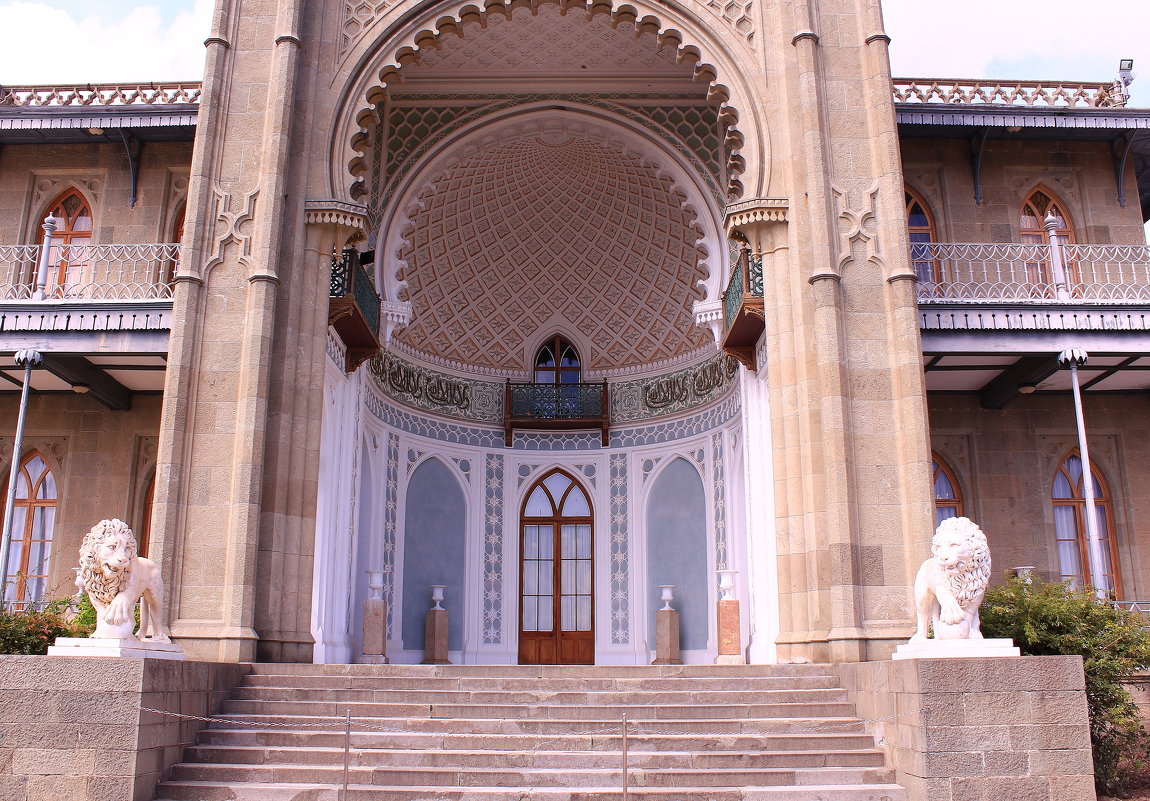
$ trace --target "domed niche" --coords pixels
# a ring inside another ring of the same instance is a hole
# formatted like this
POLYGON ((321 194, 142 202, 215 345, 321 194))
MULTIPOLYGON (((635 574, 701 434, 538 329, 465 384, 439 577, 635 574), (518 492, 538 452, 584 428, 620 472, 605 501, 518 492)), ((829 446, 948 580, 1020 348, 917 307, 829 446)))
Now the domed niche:
POLYGON ((711 348, 709 335, 695 325, 691 305, 703 296, 698 284, 707 274, 696 214, 668 176, 617 140, 585 128, 556 124, 503 130, 480 137, 442 169, 418 196, 397 254, 403 265, 399 275, 412 306, 412 320, 395 338, 402 351, 460 369, 513 374, 527 369, 534 342, 558 329, 569 333, 582 350, 583 365, 593 371, 611 371, 686 360, 711 348))

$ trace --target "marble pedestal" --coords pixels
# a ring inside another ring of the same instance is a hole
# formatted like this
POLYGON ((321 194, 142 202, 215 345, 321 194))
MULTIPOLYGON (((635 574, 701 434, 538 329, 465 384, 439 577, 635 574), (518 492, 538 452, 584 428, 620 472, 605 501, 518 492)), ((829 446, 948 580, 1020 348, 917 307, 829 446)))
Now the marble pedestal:
POLYGON ((657 665, 682 665, 680 646, 680 616, 678 611, 674 609, 659 609, 656 613, 656 657, 652 664, 657 665))
POLYGON ((931 639, 915 642, 910 642, 899 646, 890 658, 894 660, 973 657, 1016 657, 1021 655, 1019 650, 1009 638, 996 639, 931 639))
POLYGON ((390 661, 386 654, 386 602, 380 598, 368 598, 364 604, 364 613, 362 629, 362 644, 359 662, 365 664, 389 664, 390 661))
POLYGON ((424 658, 421 664, 451 664, 448 658, 448 611, 444 609, 429 609, 425 617, 425 631, 424 658))
POLYGON ((134 637, 114 638, 67 638, 59 637, 47 651, 48 656, 96 656, 178 660, 184 660, 185 656, 182 647, 173 643, 161 643, 138 639, 134 637))
POLYGON ((736 600, 720 600, 717 605, 718 639, 718 654, 715 660, 716 665, 738 665, 747 664, 742 650, 740 616, 740 602, 736 600))

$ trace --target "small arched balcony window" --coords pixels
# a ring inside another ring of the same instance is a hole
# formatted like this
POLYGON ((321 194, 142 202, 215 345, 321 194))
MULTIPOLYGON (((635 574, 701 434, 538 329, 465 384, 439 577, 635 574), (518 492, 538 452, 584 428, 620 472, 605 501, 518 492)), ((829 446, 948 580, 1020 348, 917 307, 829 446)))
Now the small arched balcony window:
POLYGON ((574 346, 561 336, 556 335, 548 339, 538 350, 534 364, 534 383, 578 384, 581 379, 581 362, 578 352, 574 346))
POLYGON ((935 513, 935 527, 947 519, 964 515, 963 502, 960 489, 954 473, 947 463, 936 454, 932 454, 933 486, 935 513))
MULTIPOLYGON (((20 464, 13 507, 12 531, 7 574, 4 578, 4 608, 24 609, 30 603, 40 600, 46 592, 57 501, 56 480, 48 464, 40 453, 33 451, 26 455, 20 464)), ((1 513, 4 499, 0 499, 1 513)))
MULTIPOLYGON (((1023 244, 1046 245, 1049 240, 1044 221, 1051 214, 1057 222, 1053 233, 1055 243, 1062 245, 1074 243, 1073 226, 1064 203, 1045 187, 1039 186, 1034 189, 1022 203, 1019 220, 1020 240, 1023 244)), ((1053 283, 1056 277, 1052 273, 1050 259, 1043 254, 1032 256, 1026 265, 1028 283, 1036 288, 1035 296, 1053 296, 1053 283)), ((1066 279, 1072 287, 1078 284, 1076 265, 1068 262, 1064 265, 1067 272, 1066 279)))
POLYGON ((933 218, 926 203, 907 187, 905 191, 906 217, 913 264, 918 281, 925 283, 936 284, 942 280, 940 266, 928 244, 937 242, 937 235, 933 218))
POLYGON ((1084 487, 1084 470, 1080 455, 1075 450, 1064 460, 1055 473, 1052 490, 1056 542, 1061 579, 1073 581, 1077 586, 1090 586, 1107 592, 1117 598, 1121 597, 1120 577, 1116 568, 1118 563, 1110 492, 1102 476, 1094 469, 1093 476, 1095 515, 1102 559, 1101 575, 1094 575, 1091 568, 1084 487))
MULTIPOLYGON (((77 189, 70 188, 57 197, 47 208, 45 216, 51 215, 56 221, 56 229, 52 236, 52 246, 49 253, 49 271, 45 290, 48 297, 62 297, 67 295, 70 287, 76 287, 84 282, 88 259, 88 245, 92 244, 93 220, 91 209, 86 199, 77 189)), ((44 232, 41 227, 38 240, 39 244, 44 243, 44 232)))

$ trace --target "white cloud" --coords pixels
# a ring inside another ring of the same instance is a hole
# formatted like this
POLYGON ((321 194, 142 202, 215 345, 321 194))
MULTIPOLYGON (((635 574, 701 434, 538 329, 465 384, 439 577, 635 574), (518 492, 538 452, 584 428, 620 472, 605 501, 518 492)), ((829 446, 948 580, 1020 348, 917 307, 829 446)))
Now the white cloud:
POLYGON ((13 2, 0 5, 0 30, 5 32, 4 46, 0 50, 0 84, 33 84, 197 80, 202 77, 204 58, 203 40, 208 36, 213 0, 189 0, 186 10, 178 12, 169 23, 165 23, 159 9, 150 5, 120 5, 113 11, 93 11, 79 20, 62 10, 38 2, 13 2))
POLYGON ((993 78, 1102 82, 1115 79, 1119 58, 1135 58, 1135 71, 1144 75, 1131 86, 1134 106, 1150 107, 1150 37, 1146 36, 1147 11, 1146 0, 1094 0, 1086 5, 1077 0, 1046 0, 1040 4, 1012 0, 965 0, 962 4, 901 0, 883 0, 886 31, 892 37, 891 56, 893 73, 900 77, 993 78))

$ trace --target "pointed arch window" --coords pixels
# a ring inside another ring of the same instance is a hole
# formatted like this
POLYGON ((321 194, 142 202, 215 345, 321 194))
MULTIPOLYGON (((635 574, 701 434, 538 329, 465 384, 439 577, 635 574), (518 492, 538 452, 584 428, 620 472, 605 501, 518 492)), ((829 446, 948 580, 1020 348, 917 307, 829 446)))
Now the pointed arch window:
POLYGON ((953 471, 946 462, 936 454, 932 454, 933 485, 935 512, 935 524, 936 528, 944 520, 955 517, 963 516, 964 512, 960 486, 956 479, 953 471))
POLYGON ((1073 581, 1077 586, 1090 586, 1110 592, 1116 597, 1121 597, 1120 576, 1115 568, 1118 563, 1110 492, 1104 480, 1097 470, 1093 470, 1095 516, 1103 560, 1101 577, 1092 575, 1089 554, 1089 540, 1086 522, 1083 463, 1078 452, 1074 451, 1064 460, 1055 473, 1052 490, 1056 541, 1061 579, 1073 581))
POLYGON ((12 536, 9 554, 8 574, 5 578, 3 596, 5 608, 23 609, 31 602, 41 599, 46 592, 57 501, 56 479, 42 455, 32 450, 20 463, 13 509, 12 536))
MULTIPOLYGON (((1022 203, 1019 220, 1020 240, 1023 244, 1045 245, 1049 241, 1044 222, 1049 213, 1057 220, 1053 238, 1058 245, 1074 244, 1073 225, 1064 205, 1055 195, 1044 187, 1040 186, 1034 189, 1022 203)), ((1034 294, 1041 296, 1051 295, 1054 279, 1049 258, 1043 257, 1026 263, 1028 284, 1042 288, 1034 294)), ((1067 280, 1073 286, 1078 284, 1076 265, 1066 262, 1067 280)))
POLYGON ((577 349, 563 337, 557 335, 548 339, 537 352, 534 364, 534 383, 578 384, 581 380, 581 362, 577 349))
MULTIPOLYGON (((88 259, 87 246, 91 244, 93 229, 93 216, 88 202, 78 190, 71 188, 62 193, 47 209, 47 213, 56 219, 56 229, 52 236, 52 246, 49 253, 50 270, 46 288, 49 297, 61 297, 66 295, 68 286, 76 286, 82 282, 88 259)), ((43 245, 44 233, 41 227, 38 242, 43 245)))
POLYGON ((924 200, 911 190, 905 188, 906 217, 913 264, 919 282, 937 284, 942 278, 939 262, 934 257, 928 244, 938 242, 933 216, 924 200))

